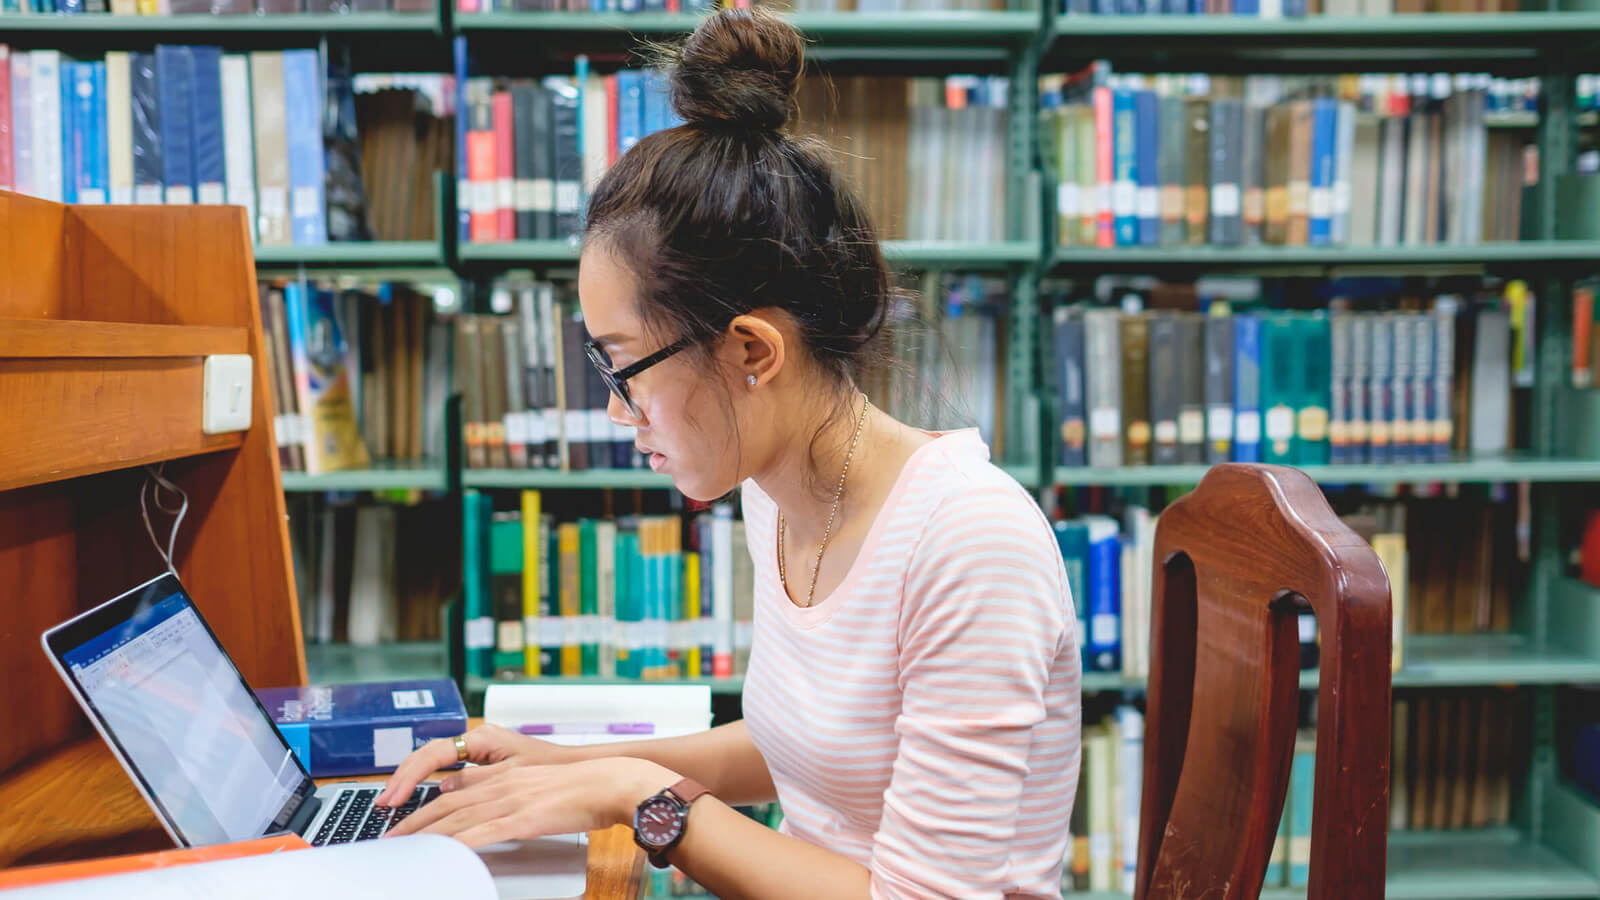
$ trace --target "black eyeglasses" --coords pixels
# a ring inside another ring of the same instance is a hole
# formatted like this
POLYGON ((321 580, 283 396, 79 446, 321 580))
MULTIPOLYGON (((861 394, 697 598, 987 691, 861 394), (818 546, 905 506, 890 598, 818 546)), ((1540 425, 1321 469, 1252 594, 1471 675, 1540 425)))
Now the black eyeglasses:
POLYGON ((640 419, 644 417, 631 397, 627 384, 627 380, 638 375, 682 350, 693 343, 693 338, 685 337, 639 361, 620 370, 612 368, 609 358, 597 342, 590 340, 584 344, 587 356, 609 389, 623 403, 631 418, 640 419))

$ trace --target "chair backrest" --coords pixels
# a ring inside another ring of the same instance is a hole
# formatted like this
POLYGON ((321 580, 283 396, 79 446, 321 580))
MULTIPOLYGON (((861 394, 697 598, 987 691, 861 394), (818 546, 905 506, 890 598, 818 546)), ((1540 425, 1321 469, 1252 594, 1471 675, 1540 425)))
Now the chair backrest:
POLYGON ((1302 597, 1316 613, 1322 641, 1308 900, 1360 900, 1383 897, 1388 812, 1391 612, 1388 579, 1372 548, 1338 519, 1312 480, 1299 470, 1269 465, 1225 464, 1212 468, 1195 491, 1171 504, 1157 523, 1152 601, 1150 672, 1135 900, 1229 899, 1258 897, 1283 807, 1296 728, 1299 661, 1296 603, 1302 597))

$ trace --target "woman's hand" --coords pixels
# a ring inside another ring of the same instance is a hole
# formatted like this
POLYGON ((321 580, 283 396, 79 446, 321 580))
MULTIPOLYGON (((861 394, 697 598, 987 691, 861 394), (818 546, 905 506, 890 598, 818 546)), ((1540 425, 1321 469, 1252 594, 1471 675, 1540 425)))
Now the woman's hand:
MULTIPOLYGON (((482 766, 512 761, 528 765, 556 765, 574 762, 575 758, 569 748, 516 733, 496 725, 484 724, 464 734, 469 761, 482 766)), ((401 805, 410 797, 418 784, 435 771, 457 764, 457 750, 453 739, 435 739, 412 752, 396 769, 375 801, 377 805, 401 805)))
POLYGON ((662 766, 635 758, 612 757, 561 765, 536 765, 509 759, 456 773, 441 783, 442 794, 386 833, 390 836, 420 833, 447 834, 474 848, 505 841, 590 831, 630 823, 637 804, 677 781, 679 776, 662 766))

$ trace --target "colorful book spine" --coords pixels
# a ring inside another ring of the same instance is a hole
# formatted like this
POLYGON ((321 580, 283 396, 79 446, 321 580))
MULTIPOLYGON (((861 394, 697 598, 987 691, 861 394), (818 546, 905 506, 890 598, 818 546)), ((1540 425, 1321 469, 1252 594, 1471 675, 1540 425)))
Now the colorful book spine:
POLYGON ((1296 317, 1294 323, 1298 339, 1299 399, 1296 410, 1295 437, 1295 456, 1298 465, 1323 465, 1329 462, 1329 436, 1330 394, 1332 382, 1329 320, 1319 312, 1296 317))
POLYGON ((1088 542, 1088 561, 1086 572, 1088 635, 1087 648, 1090 667, 1093 671, 1120 672, 1122 667, 1121 628, 1121 548, 1116 520, 1105 516, 1090 516, 1085 519, 1088 542))
POLYGON ((489 598, 489 528, 492 511, 492 499, 488 496, 474 490, 463 495, 463 643, 466 659, 466 669, 469 674, 487 677, 492 674, 495 641, 493 616, 489 598))
POLYGON ((522 605, 524 652, 524 672, 529 676, 539 676, 543 673, 542 648, 542 600, 545 594, 542 563, 545 555, 541 541, 542 495, 537 490, 526 490, 521 493, 520 502, 523 532, 522 605))
MULTIPOLYGON (((197 203, 215 205, 227 202, 222 85, 222 55, 219 47, 194 46, 189 48, 193 69, 193 88, 190 131, 193 156, 195 195, 197 203)), ((320 114, 320 95, 316 106, 320 114)))
POLYGON ((283 53, 283 66, 290 195, 290 218, 293 243, 298 246, 317 246, 328 243, 324 190, 325 168, 322 127, 323 95, 317 50, 291 50, 283 53))
POLYGON ((1240 314, 1232 317, 1234 326, 1234 409, 1233 460, 1239 462, 1260 462, 1262 435, 1261 376, 1262 358, 1261 335, 1262 327, 1260 318, 1253 314, 1240 314))
POLYGON ((1114 122, 1113 127, 1115 177, 1112 197, 1116 247, 1138 246, 1139 242, 1138 194, 1139 172, 1137 113, 1134 90, 1124 84, 1117 86, 1113 93, 1114 122))
POLYGON ((193 151, 191 124, 194 82, 192 54, 187 46, 158 45, 155 52, 156 72, 155 85, 158 92, 163 195, 163 203, 170 205, 186 205, 195 202, 193 151))
POLYGON ((1144 246, 1156 246, 1160 244, 1161 228, 1160 186, 1158 178, 1158 161, 1161 142, 1157 96, 1152 90, 1140 89, 1134 95, 1137 142, 1137 190, 1138 244, 1144 246))

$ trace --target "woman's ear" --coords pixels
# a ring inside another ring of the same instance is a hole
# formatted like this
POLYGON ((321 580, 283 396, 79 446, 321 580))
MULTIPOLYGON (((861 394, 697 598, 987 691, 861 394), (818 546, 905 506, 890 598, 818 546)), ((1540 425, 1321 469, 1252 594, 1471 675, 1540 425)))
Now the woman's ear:
POLYGON ((765 385, 778 375, 785 365, 788 335, 767 312, 763 310, 737 316, 730 322, 720 355, 746 389, 765 385))

